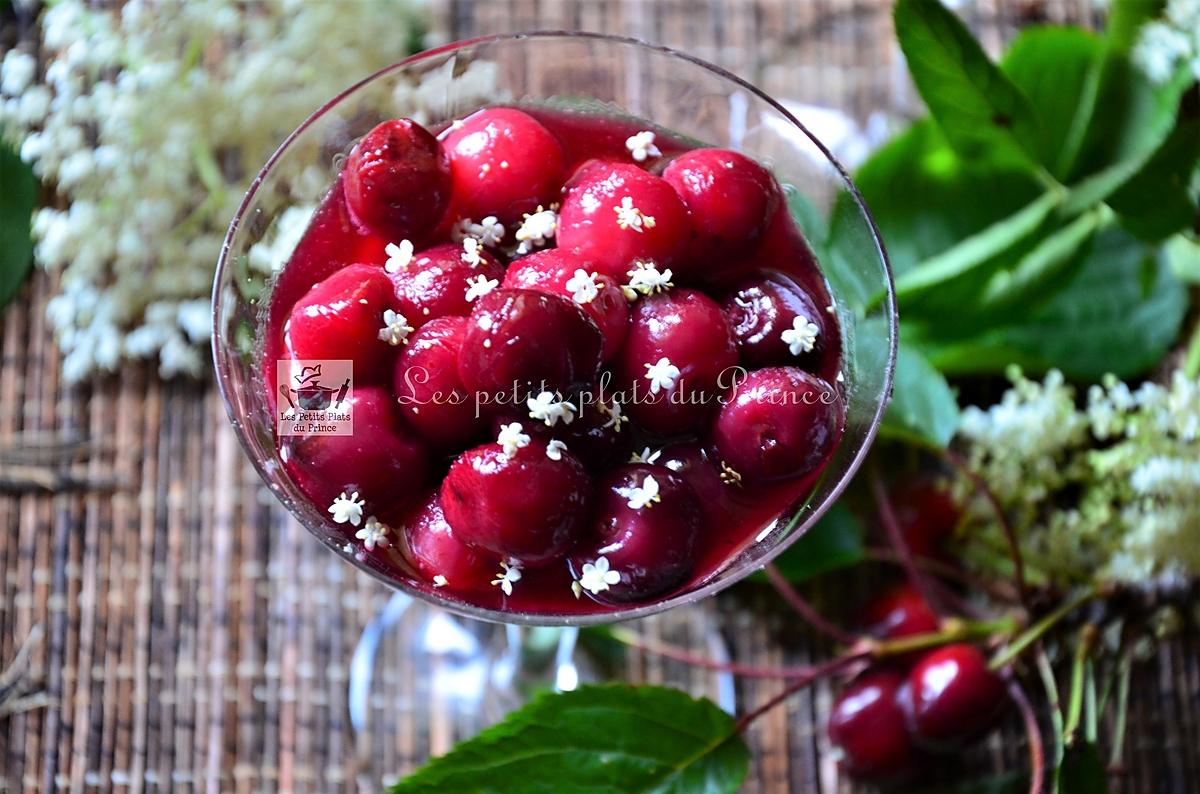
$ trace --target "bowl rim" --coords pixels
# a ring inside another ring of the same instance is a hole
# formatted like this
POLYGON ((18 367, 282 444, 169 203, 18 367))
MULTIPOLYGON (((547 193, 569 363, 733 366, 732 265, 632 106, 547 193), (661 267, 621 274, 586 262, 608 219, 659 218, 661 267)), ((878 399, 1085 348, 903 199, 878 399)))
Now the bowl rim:
MULTIPOLYGON (((863 197, 847 171, 828 148, 782 104, 747 81, 721 67, 681 51, 630 37, 592 32, 550 29, 479 36, 450 42, 406 57, 357 81, 320 106, 292 131, 269 157, 250 184, 223 239, 214 278, 212 294, 212 353, 217 386, 227 414, 243 450, 264 482, 271 483, 274 475, 268 472, 243 421, 235 413, 227 392, 226 358, 220 319, 223 303, 222 284, 235 236, 265 179, 289 148, 311 125, 359 89, 391 73, 432 58, 486 44, 528 40, 583 39, 630 46, 680 59, 707 71, 757 97, 804 134, 832 166, 864 216, 884 270, 885 294, 880 303, 887 313, 888 347, 879 401, 859 447, 822 502, 803 520, 810 528, 838 500, 860 468, 872 446, 892 396, 897 353, 899 322, 892 268, 881 233, 863 197)), ((537 626, 576 627, 606 624, 641 618, 707 599, 761 569, 808 532, 794 529, 741 572, 707 581, 695 588, 660 600, 611 611, 581 614, 549 614, 498 610, 480 607, 397 581, 368 566, 342 555, 344 560, 391 589, 465 617, 496 623, 537 626)), ((285 504, 291 517, 333 551, 336 545, 311 528, 285 504)))

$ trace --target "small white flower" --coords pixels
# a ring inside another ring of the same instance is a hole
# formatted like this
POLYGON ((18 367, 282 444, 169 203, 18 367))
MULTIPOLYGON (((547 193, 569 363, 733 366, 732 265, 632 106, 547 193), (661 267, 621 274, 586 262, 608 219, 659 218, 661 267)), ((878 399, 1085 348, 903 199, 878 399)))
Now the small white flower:
POLYGON ((384 249, 388 257, 384 269, 389 273, 396 273, 408 267, 414 259, 414 246, 412 242, 406 239, 401 241, 399 245, 389 242, 384 249))
POLYGON ((781 332, 781 340, 788 345, 789 352, 795 356, 810 352, 814 349, 820 330, 818 325, 812 322, 805 315, 797 315, 793 320, 792 327, 781 332))
POLYGON ((648 295, 664 291, 674 286, 671 280, 673 274, 670 268, 660 271, 654 262, 645 260, 636 260, 634 268, 626 272, 630 279, 629 283, 625 286, 627 299, 632 291, 635 299, 637 294, 648 295))
POLYGON ((465 218, 456 223, 451 232, 452 238, 457 242, 461 242, 470 237, 476 238, 483 246, 497 246, 503 239, 506 232, 504 225, 500 222, 496 216, 487 216, 478 223, 473 222, 470 218, 465 218))
POLYGON ((560 420, 565 424, 569 424, 573 421, 576 408, 570 401, 558 399, 559 395, 555 392, 543 391, 526 401, 530 416, 533 419, 544 422, 547 426, 552 427, 560 420))
POLYGON ((634 206, 632 197, 624 196, 620 205, 613 207, 617 217, 617 226, 622 229, 631 229, 640 234, 645 229, 654 228, 656 222, 654 217, 643 213, 640 209, 634 206))
POLYGON ((607 590, 612 586, 617 584, 622 580, 619 572, 610 569, 609 561, 602 555, 593 563, 585 563, 582 568, 581 575, 578 582, 581 587, 594 595, 607 590))
POLYGON ((521 580, 522 576, 519 564, 513 560, 509 561, 500 563, 501 570, 491 582, 492 586, 499 586, 505 595, 511 596, 513 591, 513 584, 521 580))
POLYGON ((518 242, 516 253, 520 255, 526 254, 544 245, 556 236, 558 225, 558 213, 553 209, 546 209, 539 205, 534 213, 524 215, 524 219, 520 226, 515 233, 515 238, 518 242))
POLYGON ((650 447, 646 447, 639 453, 634 453, 630 459, 630 463, 637 463, 654 464, 660 457, 662 453, 661 450, 652 451, 650 447))
POLYGON ((566 282, 565 287, 569 291, 574 302, 581 304, 591 303, 598 295, 600 286, 597 282, 598 274, 588 272, 582 269, 576 269, 572 277, 566 282))
POLYGON ((334 500, 328 509, 335 523, 349 523, 353 526, 358 526, 362 519, 365 501, 359 499, 359 493, 356 491, 348 496, 344 491, 334 500))
POLYGON ((672 390, 681 374, 679 368, 672 364, 667 357, 663 357, 653 364, 645 364, 646 371, 645 378, 650 381, 650 390, 651 394, 657 394, 661 391, 668 391, 672 390))
POLYGON ((629 422, 629 417, 623 415, 623 411, 620 402, 614 398, 610 407, 602 402, 597 402, 597 407, 601 412, 610 418, 601 427, 608 428, 614 428, 618 433, 623 424, 629 422))
POLYGON ((474 237, 465 237, 462 242, 464 250, 461 255, 461 260, 472 267, 479 267, 483 262, 482 256, 483 248, 479 240, 474 237))
POLYGON ((499 285, 498 279, 489 279, 483 274, 471 278, 467 278, 467 283, 468 287, 465 294, 466 300, 471 302, 488 294, 499 285))
POLYGON ((553 439, 547 444, 546 455, 549 459, 556 461, 561 461, 563 452, 567 450, 567 445, 563 442, 557 439, 553 439))
POLYGON ((652 475, 646 475, 641 486, 636 486, 625 490, 620 494, 627 499, 628 507, 635 510, 644 508, 661 501, 659 484, 652 475))
POLYGON ((731 485, 736 485, 740 486, 742 482, 742 475, 733 468, 727 463, 722 461, 720 465, 720 471, 719 478, 724 484, 731 485))
POLYGON ((393 346, 399 345, 405 342, 414 329, 408 322, 405 316, 393 310, 389 309, 384 311, 383 318, 384 326, 379 332, 377 337, 380 341, 384 341, 393 346))
POLYGON ((641 131, 626 139, 625 145, 634 160, 638 162, 643 162, 649 158, 661 156, 661 152, 654 143, 656 136, 654 132, 646 130, 641 131))
POLYGON ((502 425, 497 438, 497 442, 502 448, 505 455, 510 458, 514 456, 519 449, 528 445, 531 440, 530 436, 524 433, 521 423, 514 422, 502 425))
POLYGON ((583 589, 578 580, 573 580, 571 584, 571 590, 575 598, 580 599, 583 589))
POLYGON ((366 519, 364 527, 356 532, 355 537, 363 542, 364 547, 369 551, 373 551, 377 547, 383 548, 390 545, 387 535, 389 531, 388 527, 379 521, 373 515, 366 519))
POLYGON ((448 585, 448 581, 446 577, 441 574, 436 574, 432 580, 435 588, 440 588, 444 587, 448 585))

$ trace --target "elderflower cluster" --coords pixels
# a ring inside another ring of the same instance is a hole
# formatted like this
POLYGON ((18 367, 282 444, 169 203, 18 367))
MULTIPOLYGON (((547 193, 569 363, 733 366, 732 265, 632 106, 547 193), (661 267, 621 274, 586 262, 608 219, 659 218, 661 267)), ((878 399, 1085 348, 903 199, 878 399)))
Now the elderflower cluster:
MULTIPOLYGON (((1200 575, 1200 381, 1176 370, 1168 384, 1144 383, 1134 389, 1112 377, 1090 388, 1082 402, 1058 372, 1050 372, 1041 383, 1028 380, 1018 370, 1010 373, 1013 385, 998 405, 986 410, 967 408, 958 436, 969 462, 994 491, 1019 538, 1023 553, 1033 569, 1061 584, 1099 579, 1149 586, 1200 575)), ((1002 546, 1000 531, 988 507, 978 500, 971 503, 968 536, 1002 546)))
POLYGON ((1195 79, 1200 80, 1200 0, 1167 0, 1162 18, 1147 23, 1142 28, 1132 54, 1134 62, 1149 79, 1157 83, 1167 83, 1183 65, 1190 71, 1195 79))
MULTIPOLYGON (((158 358, 163 376, 204 371, 210 316, 208 297, 223 235, 252 176, 284 137, 317 107, 351 83, 403 55, 422 30, 416 0, 358 0, 352 3, 315 3, 287 0, 247 3, 230 0, 131 0, 110 8, 80 0, 48 3, 40 18, 42 63, 20 48, 8 51, 0 62, 0 126, 43 182, 55 187, 66 207, 39 209, 33 223, 38 264, 62 276, 47 311, 64 357, 64 376, 75 381, 95 371, 115 371, 124 358, 158 358), (382 44, 378 34, 382 23, 389 33, 382 44)), ((265 250, 250 258, 252 266, 265 271, 282 261, 308 215, 302 211, 290 221, 291 232, 274 238, 279 251, 265 250)), ((298 204, 315 201, 325 184, 316 167, 289 187, 298 204)))

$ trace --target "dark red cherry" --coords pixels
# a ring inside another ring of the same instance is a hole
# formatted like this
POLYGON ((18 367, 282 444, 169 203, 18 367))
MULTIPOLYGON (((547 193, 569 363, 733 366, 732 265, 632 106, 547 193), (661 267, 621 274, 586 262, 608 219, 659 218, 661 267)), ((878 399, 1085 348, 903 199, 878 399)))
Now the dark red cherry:
POLYGON ((445 212, 450 192, 450 167, 435 138, 417 123, 407 119, 395 119, 381 123, 359 140, 346 161, 344 186, 347 204, 358 219, 376 232, 397 240, 408 238, 416 240, 426 240, 445 212))
POLYGON ((732 150, 710 148, 687 151, 676 158, 663 171, 663 178, 674 187, 690 213, 693 231, 691 254, 698 260, 719 260, 746 256, 750 245, 759 238, 781 202, 781 190, 770 172, 754 160, 732 150))
POLYGON ((834 701, 827 728, 830 740, 841 754, 840 765, 850 774, 863 781, 882 783, 893 782, 909 776, 921 754, 914 745, 906 724, 905 714, 898 701, 898 695, 905 681, 903 673, 890 668, 869 669, 845 686, 834 701))
POLYGON ((524 213, 533 213, 539 205, 548 206, 555 200, 563 180, 564 158, 561 145, 552 133, 532 116, 512 108, 486 108, 452 125, 443 135, 443 147, 450 159, 456 212, 478 221, 487 216, 495 216, 508 227, 509 240, 524 213))
POLYGON ((752 372, 739 384, 719 411, 713 427, 713 437, 721 458, 738 472, 747 481, 760 481, 801 476, 814 470, 832 449, 838 430, 840 412, 836 404, 836 392, 822 379, 793 367, 775 367, 752 372))
POLYGON ((504 267, 493 257, 480 249, 469 250, 461 244, 440 244, 417 254, 407 266, 398 269, 390 275, 401 310, 415 328, 441 316, 461 316, 469 313, 478 294, 494 288, 504 277, 504 267))
POLYGON ((352 435, 317 434, 281 437, 280 456, 292 477, 317 508, 325 510, 342 491, 349 495, 356 491, 366 503, 366 515, 381 515, 408 504, 421 493, 428 477, 428 460, 425 448, 398 420, 394 400, 388 390, 380 387, 356 386, 348 398, 352 419, 352 435))
POLYGON ((312 287, 294 306, 284 327, 285 345, 294 358, 304 360, 354 360, 353 374, 356 381, 363 384, 379 380, 396 349, 379 336, 385 325, 384 312, 398 308, 390 283, 382 269, 374 265, 356 264, 339 270, 312 287))
POLYGON ((740 283, 722 303, 722 308, 737 339, 742 359, 748 366, 795 365, 812 370, 824 348, 825 314, 819 311, 807 294, 790 278, 782 274, 773 273, 750 277, 740 283))
POLYGON ((933 749, 952 750, 989 729, 1006 706, 1007 696, 1003 680, 988 668, 988 661, 982 652, 974 646, 959 643, 944 646, 931 651, 920 659, 909 673, 908 679, 910 703, 909 726, 918 742, 933 749))
POLYGON ((498 403, 506 398, 511 403, 515 389, 520 405, 530 396, 544 390, 570 394, 591 382, 597 374, 600 362, 601 336, 595 324, 569 299, 541 292, 519 289, 497 289, 476 301, 470 316, 459 359, 460 375, 469 392, 480 392, 482 400, 498 403))
MULTIPOLYGON (((551 451, 545 442, 526 433, 518 426, 508 425, 514 439, 506 449, 501 443, 489 443, 464 452, 452 465, 441 487, 441 500, 446 519, 457 536, 467 543, 505 559, 529 566, 543 565, 561 557, 585 530, 591 494, 591 483, 581 463, 568 450, 551 451)), ((503 432, 498 438, 507 440, 503 432)))
POLYGON ((475 404, 474 396, 463 385, 458 369, 458 361, 468 321, 465 317, 441 317, 426 324, 409 337, 396 363, 393 383, 397 401, 408 424, 436 449, 445 450, 463 446, 479 435, 486 425, 475 404))
POLYGON ((922 478, 905 482, 892 491, 892 505, 903 536, 914 555, 930 558, 935 557, 942 553, 944 544, 953 534, 961 515, 960 509, 946 489, 934 481, 922 478))
POLYGON ((633 441, 633 433, 628 426, 628 421, 613 418, 610 402, 600 402, 598 390, 585 389, 576 397, 567 399, 570 411, 561 418, 554 416, 547 417, 537 406, 538 395, 532 396, 528 402, 500 410, 492 419, 491 426, 493 432, 498 433, 502 426, 515 421, 521 423, 526 432, 549 443, 553 440, 561 441, 592 473, 604 471, 628 459, 633 441))
POLYGON ((531 289, 566 297, 572 300, 595 322, 603 338, 601 356, 606 362, 615 354, 624 340, 628 329, 630 313, 628 304, 618 283, 608 276, 597 273, 590 263, 563 249, 548 249, 517 259, 509 268, 503 282, 504 287, 531 289))
POLYGON ((619 381, 637 387, 636 397, 627 400, 627 410, 635 422, 656 433, 671 434, 695 429, 715 408, 718 394, 732 386, 736 376, 737 352, 733 335, 719 307, 711 298, 696 290, 674 289, 640 299, 633 307, 633 317, 625 343, 613 363, 619 381))
POLYGON ((736 507, 731 498, 731 489, 738 487, 735 483, 723 480, 719 462, 709 450, 696 442, 682 442, 663 448, 655 463, 670 470, 688 482, 699 499, 706 518, 706 525, 719 531, 731 527, 736 519, 736 507))
POLYGON ((636 259, 651 260, 662 268, 682 267, 690 229, 687 211, 672 187, 664 180, 633 165, 591 160, 579 168, 568 184, 560 216, 557 237, 559 248, 572 251, 618 282, 625 283, 636 259))
POLYGON ((445 519, 438 493, 434 491, 402 524, 409 558, 418 571, 436 587, 453 592, 482 592, 488 590, 491 580, 499 569, 499 561, 467 545, 456 536, 445 519))
POLYGON ((595 538, 586 550, 578 551, 571 558, 572 573, 583 589, 600 601, 626 602, 647 599, 681 585, 692 569, 696 544, 703 522, 701 506, 695 494, 683 478, 660 466, 636 464, 613 469, 597 483, 594 528, 595 538), (597 577, 605 575, 596 571, 597 566, 610 572, 608 582, 597 577))
POLYGON ((939 628, 939 619, 922 595, 910 584, 905 582, 884 591, 869 601, 860 614, 858 622, 866 632, 880 639, 891 639, 934 632, 939 628))

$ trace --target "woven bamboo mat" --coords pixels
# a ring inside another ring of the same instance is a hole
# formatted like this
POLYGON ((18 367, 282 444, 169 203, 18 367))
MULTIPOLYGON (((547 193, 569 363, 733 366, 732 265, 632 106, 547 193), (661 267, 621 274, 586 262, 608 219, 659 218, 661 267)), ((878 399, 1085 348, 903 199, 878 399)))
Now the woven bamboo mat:
MULTIPOLYGON (((36 625, 45 639, 32 653, 32 673, 54 702, 50 707, 0 721, 0 791, 370 792, 473 730, 485 716, 440 685, 447 671, 428 669, 410 650, 425 625, 415 612, 384 634, 361 730, 351 725, 347 689, 351 656, 363 630, 388 602, 389 592, 325 552, 275 504, 244 459, 211 384, 163 383, 141 368, 72 389, 59 383, 59 359, 43 318, 51 280, 38 275, 0 319, 0 451, 57 443, 73 460, 53 468, 6 469, 5 476, 50 477, 56 493, 0 494, 0 660, 9 661, 36 625)), ((625 34, 676 46, 725 66, 778 96, 842 109, 862 123, 877 109, 916 112, 890 32, 886 2, 783 0, 585 0, 451 0, 437 5, 435 33, 446 40, 519 29, 584 29, 625 34)), ((1200 791, 1200 644, 1190 638, 1170 646, 1141 670, 1135 687, 1124 790, 1134 792, 1200 791)), ((716 630, 735 660, 758 665, 799 664, 830 652, 760 590, 743 585, 700 608, 664 615, 636 626, 648 636, 705 651, 716 630)), ((748 735, 755 754, 746 792, 843 792, 820 727, 832 693, 821 685, 763 718, 748 735)), ((763 701, 778 688, 775 682, 744 682, 728 693, 711 674, 632 652, 621 663, 620 675, 637 681, 664 682, 717 698, 733 695, 741 708, 763 701)), ((1080 20, 1093 13, 1090 0, 996 3, 973 4, 970 17, 992 48, 1030 19, 1080 20)), ((983 767, 1018 768, 1024 763, 1023 742, 1012 731, 991 741, 970 763, 983 767)), ((853 601, 858 585, 834 580, 816 596, 839 602, 853 601)))

